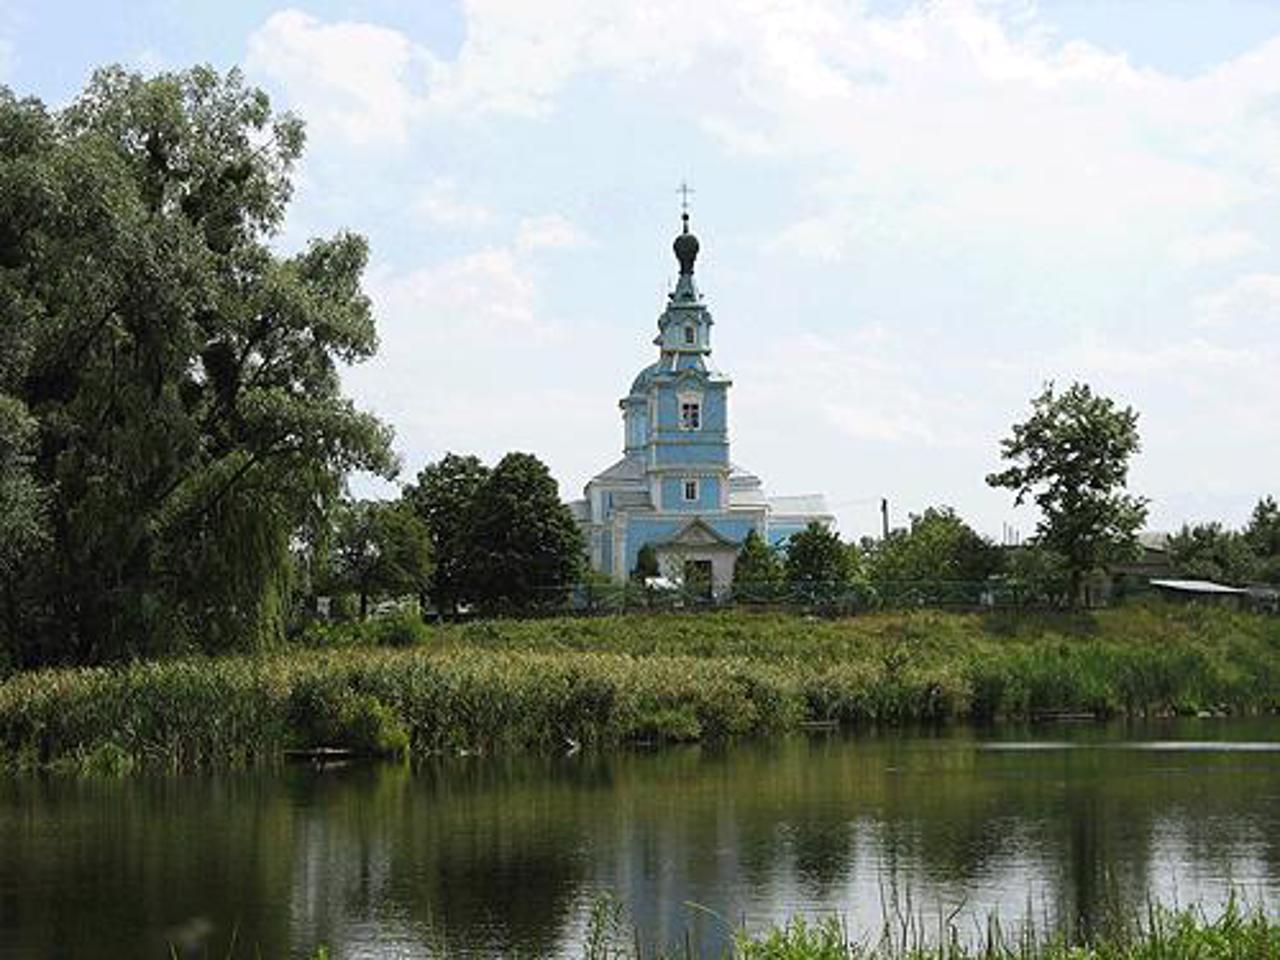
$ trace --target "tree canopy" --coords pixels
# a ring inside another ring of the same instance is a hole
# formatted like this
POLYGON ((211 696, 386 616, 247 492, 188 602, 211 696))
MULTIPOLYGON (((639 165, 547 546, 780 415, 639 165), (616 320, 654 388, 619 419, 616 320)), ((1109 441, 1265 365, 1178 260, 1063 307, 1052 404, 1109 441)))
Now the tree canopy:
POLYGON ((1012 425, 1012 435, 1001 442, 1001 456, 1014 465, 986 477, 988 485, 1014 490, 1016 506, 1031 497, 1041 513, 1036 532, 1037 543, 1061 555, 1069 574, 1071 600, 1078 603, 1084 576, 1108 562, 1129 556, 1137 549, 1136 535, 1146 518, 1146 499, 1125 493, 1130 458, 1140 450, 1136 413, 1130 407, 1119 408, 1112 399, 1095 394, 1087 385, 1076 383, 1059 395, 1051 382, 1032 402, 1032 414, 1026 421, 1012 425))
POLYGON ((1223 527, 1219 521, 1193 525, 1184 525, 1179 532, 1169 539, 1168 548, 1171 563, 1181 576, 1243 586, 1254 579, 1260 566, 1258 557, 1252 552, 1247 535, 1223 527))
POLYGON ((1257 573, 1259 577, 1273 584, 1280 584, 1280 507, 1273 496, 1267 496, 1260 499, 1253 510, 1248 524, 1244 532, 1245 538, 1259 563, 1257 573))
POLYGON ((911 515, 908 529, 892 531, 885 540, 870 542, 865 550, 867 573, 871 581, 885 583, 960 581, 980 581, 1001 570, 1002 560, 999 548, 977 533, 948 506, 928 507, 923 513, 911 515))
POLYGON ((461 605, 476 605, 487 611, 508 612, 561 604, 581 572, 584 549, 581 530, 559 497, 557 485, 546 466, 535 455, 509 452, 491 469, 474 456, 448 455, 420 471, 416 484, 406 489, 405 500, 425 523, 436 562, 429 592, 440 610, 453 612, 461 605))
POLYGON ((501 611, 559 606, 581 571, 584 552, 582 534, 568 507, 561 502, 556 482, 545 465, 532 454, 513 452, 502 457, 480 488, 476 500, 471 567, 478 599, 485 609, 501 611))
POLYGON ((787 539, 784 569, 786 582, 793 591, 814 598, 835 596, 844 589, 850 573, 851 560, 849 551, 836 532, 815 521, 787 539))
POLYGON ((460 604, 475 601, 475 575, 473 567, 476 557, 473 544, 478 493, 490 476, 490 470, 476 456, 448 453, 440 461, 429 464, 420 471, 415 484, 407 486, 403 495, 406 502, 422 520, 427 529, 434 561, 434 568, 429 579, 428 592, 441 611, 455 612, 460 604))
POLYGON ((773 599, 783 580, 783 564, 778 554, 759 534, 755 529, 748 532, 736 559, 733 576, 733 595, 738 599, 753 600, 773 599))
POLYGON ((337 367, 372 356, 377 343, 369 302, 359 286, 368 251, 362 238, 347 233, 313 241, 300 254, 280 255, 271 246, 290 199, 292 170, 303 148, 303 125, 293 116, 273 113, 264 93, 245 86, 239 74, 200 68, 150 79, 115 68, 99 71, 72 105, 56 113, 0 88, 0 498, 18 507, 2 512, 23 531, 14 549, 48 538, 48 547, 19 569, 0 557, 11 641, 21 661, 94 660, 200 645, 208 649, 268 642, 281 635, 287 600, 291 537, 320 518, 352 468, 393 474, 390 430, 341 395, 337 367))
POLYGON ((361 619, 367 617, 370 599, 393 598, 408 595, 420 596, 427 591, 430 571, 430 546, 426 525, 404 501, 344 501, 336 512, 336 528, 333 539, 332 586, 350 591, 359 597, 359 614, 361 619))

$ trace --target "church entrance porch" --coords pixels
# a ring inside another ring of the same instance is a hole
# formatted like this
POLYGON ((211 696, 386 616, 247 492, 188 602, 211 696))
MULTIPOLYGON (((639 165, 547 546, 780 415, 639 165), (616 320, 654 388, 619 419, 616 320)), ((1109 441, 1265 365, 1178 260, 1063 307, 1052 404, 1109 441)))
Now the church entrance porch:
POLYGON ((701 518, 694 517, 672 537, 654 545, 661 575, 683 585, 686 589, 711 599, 727 596, 730 591, 739 544, 723 536, 701 518))
POLYGON ((668 540, 654 544, 660 575, 678 583, 696 596, 714 599, 726 596, 730 593, 739 544, 721 535, 700 518, 694 518, 668 540))

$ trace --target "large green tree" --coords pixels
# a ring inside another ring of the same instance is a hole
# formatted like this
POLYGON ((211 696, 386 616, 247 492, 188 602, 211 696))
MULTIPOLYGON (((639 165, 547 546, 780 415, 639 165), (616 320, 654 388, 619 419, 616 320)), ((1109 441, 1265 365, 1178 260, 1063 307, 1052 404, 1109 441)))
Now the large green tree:
POLYGON ((784 567, 785 582, 794 593, 809 599, 828 599, 839 595, 846 588, 852 569, 852 555, 836 532, 817 522, 811 522, 805 529, 794 534, 787 539, 784 567))
POLYGON ((337 366, 371 356, 377 344, 369 303, 359 286, 367 251, 361 238, 343 233, 288 257, 272 249, 291 193, 290 175, 304 143, 300 121, 272 112, 265 94, 245 86, 239 75, 202 68, 148 79, 114 68, 97 72, 83 94, 59 113, 0 89, 0 344, 0 390, 12 408, 34 420, 35 440, 26 474, 43 499, 51 545, 18 588, 19 643, 23 660, 95 660, 199 644, 211 649, 268 642, 281 635, 289 582, 290 542, 300 528, 320 522, 348 469, 393 472, 389 430, 341 396, 337 366))
POLYGON ((532 454, 513 452, 502 457, 478 491, 475 503, 472 555, 469 566, 480 605, 490 612, 520 611, 561 605, 581 572, 584 555, 583 535, 567 506, 559 499, 558 486, 545 465, 532 454))
POLYGON ((1168 541, 1168 550, 1171 563, 1179 575, 1237 585, 1246 584, 1256 577, 1260 565, 1258 557, 1252 551, 1246 535, 1224 527, 1218 521, 1191 526, 1186 525, 1168 541))
POLYGON ((401 501, 365 501, 344 501, 337 510, 333 543, 332 572, 334 585, 358 595, 360 620, 367 617, 370 600, 408 595, 418 597, 426 591, 430 572, 430 545, 426 525, 408 505, 401 501))
POLYGON ((402 498, 424 522, 429 535, 434 566, 429 582, 428 593, 440 612, 456 612, 459 605, 473 603, 477 597, 476 577, 473 565, 477 555, 474 546, 477 500, 480 491, 490 476, 490 469, 474 456, 448 453, 439 461, 429 464, 420 471, 415 483, 406 487, 402 498))
POLYGON ((783 581, 783 564, 778 554, 759 534, 756 530, 752 529, 748 533, 736 558, 733 576, 733 587, 734 597, 739 600, 772 600, 783 581))
POLYGON ((0 670, 9 658, 4 639, 18 636, 21 629, 20 619, 21 599, 26 573, 36 559, 37 552, 47 545, 49 533, 46 521, 46 491, 42 489, 31 472, 31 455, 36 423, 18 398, 0 393, 0 670))
POLYGON ((893 531, 885 540, 870 542, 866 558, 867 574, 873 582, 898 584, 950 581, 981 581, 1001 569, 1001 553, 995 545, 977 533, 948 506, 928 507, 920 514, 911 515, 908 529, 893 531))
POLYGON ((1272 584, 1280 584, 1280 506, 1273 497, 1267 496, 1260 499, 1252 512, 1249 523, 1243 534, 1259 563, 1257 574, 1272 584))
POLYGON ((1051 382, 1032 402, 1032 414, 1026 421, 1013 425, 1011 436, 1001 441, 1001 456, 1014 465, 986 477, 988 485, 1014 490, 1016 506, 1031 498, 1040 510, 1036 542, 1062 556, 1067 567, 1072 603, 1082 601, 1084 576, 1108 563, 1132 555, 1137 547, 1136 535, 1146 518, 1146 499, 1125 492, 1129 461, 1140 449, 1136 412, 1077 383, 1059 394, 1051 382))

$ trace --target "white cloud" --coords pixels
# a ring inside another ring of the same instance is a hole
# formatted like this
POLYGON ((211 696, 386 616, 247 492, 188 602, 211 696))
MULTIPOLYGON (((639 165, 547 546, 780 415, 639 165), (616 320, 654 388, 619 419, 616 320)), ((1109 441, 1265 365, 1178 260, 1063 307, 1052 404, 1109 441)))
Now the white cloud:
POLYGON ((1276 330, 1280 328, 1280 274, 1254 273, 1238 277, 1226 288, 1198 299, 1195 304, 1196 318, 1201 327, 1238 336, 1254 335, 1274 344, 1276 330))
POLYGON ((823 431, 832 430, 847 439, 896 444, 953 445, 969 434, 960 421, 962 404, 935 401, 928 391, 930 373, 914 348, 878 327, 864 327, 842 336, 824 336, 804 332, 791 337, 781 358, 770 344, 766 353, 747 355, 738 372, 740 415, 753 424, 773 422, 813 427, 815 411, 820 414, 823 431))
MULTIPOLYGON (((581 376, 556 376, 566 331, 560 323, 549 318, 543 305, 538 276, 518 247, 487 248, 401 273, 382 268, 374 271, 366 285, 373 301, 381 344, 375 358, 344 373, 344 385, 360 406, 374 412, 396 428, 396 444, 409 478, 427 462, 449 450, 472 452, 490 461, 511 450, 530 450, 552 463, 595 460, 594 452, 608 456, 614 423, 600 424, 598 392, 581 376), (558 428, 549 436, 546 427, 554 421, 558 428)), ((566 496, 577 496, 576 490, 564 489, 566 496)))
MULTIPOLYGON (((565 265, 535 252, 597 238, 609 275, 590 285, 556 284, 556 312, 589 311, 617 290, 617 312, 644 314, 644 288, 620 284, 640 218, 606 195, 688 173, 732 196, 732 243, 716 244, 712 224, 704 228, 708 266, 751 291, 735 308, 786 319, 785 343, 768 317, 751 329, 758 342, 723 360, 735 376, 735 442, 765 475, 827 469, 812 486, 915 489, 920 497, 965 496, 993 530, 1005 516, 983 498, 981 476, 995 465, 995 442, 1045 378, 1084 379, 1143 411, 1147 494, 1175 491, 1191 475, 1208 490, 1256 485, 1280 470, 1274 438, 1280 276, 1254 272, 1253 257, 1280 245, 1280 37, 1210 70, 1186 78, 1137 66, 1123 54, 1059 37, 1033 3, 934 0, 880 15, 847 0, 544 0, 463 0, 463 42, 442 60, 398 32, 367 24, 323 23, 293 10, 270 18, 250 44, 253 68, 279 83, 311 122, 365 144, 420 136, 433 169, 466 171, 429 184, 416 201, 423 218, 437 226, 518 225, 506 244, 375 282, 386 359, 368 389, 403 392, 407 422, 461 435, 483 418, 490 442, 513 419, 469 413, 464 381, 493 383, 497 409, 554 400, 546 384, 571 384, 603 429, 615 429, 612 380, 593 393, 581 387, 615 362, 602 354, 576 364, 543 314, 538 283, 565 265), (583 202, 568 219, 518 216, 581 183, 583 202), (840 328, 843 317, 883 317, 892 335, 840 328), (537 366, 510 357, 509 343, 539 345, 537 366)), ((584 473, 608 454, 572 453, 558 429, 530 414, 528 445, 553 450, 584 473)))
POLYGON ((404 33, 367 23, 351 22, 323 23, 296 8, 274 13, 249 39, 246 63, 250 71, 284 87, 291 102, 309 123, 325 131, 333 131, 353 143, 403 142, 422 104, 415 89, 428 79, 435 60, 429 52, 411 43, 404 33))
POLYGON ((490 248, 400 275, 384 273, 370 278, 370 290, 383 332, 383 353, 393 355, 432 353, 453 344, 469 345, 479 340, 504 343, 514 340, 544 339, 553 333, 553 327, 538 316, 536 308, 536 283, 524 264, 507 248, 490 248))
POLYGON ((482 204, 466 201, 459 198, 457 184, 452 178, 437 177, 419 193, 415 207, 429 222, 437 226, 475 228, 483 225, 491 219, 491 211, 482 204))
MULTIPOLYGON (((871 16, 836 0, 711 0, 693 5, 667 0, 638 4, 625 0, 473 0, 465 5, 466 37, 455 59, 439 65, 426 100, 434 110, 549 117, 561 92, 579 76, 610 75, 662 97, 678 96, 702 132, 731 156, 806 163, 813 183, 811 208, 794 223, 798 250, 830 261, 855 256, 859 242, 847 225, 862 221, 868 195, 888 212, 897 238, 959 244, 981 223, 987 235, 1014 247, 1039 246, 1052 258, 1069 245, 1103 259, 1185 238, 1174 246, 1177 263, 1217 263, 1252 249, 1244 231, 1208 227, 1267 194, 1256 175, 1262 169, 1280 176, 1280 117, 1266 105, 1280 93, 1280 39, 1210 73, 1186 80, 1135 67, 1125 57, 1078 41, 1060 42, 1028 8, 961 0, 919 4, 896 16, 871 16)), ((862 231, 863 242, 882 239, 872 231, 862 231)))
POLYGON ((1252 233, 1241 229, 1226 229, 1181 238, 1170 245, 1170 252, 1175 262, 1183 266, 1197 266, 1227 262, 1265 248, 1260 240, 1252 233))
POLYGON ((520 220, 516 246, 523 251, 532 251, 542 249, 564 249, 582 246, 588 242, 587 236, 578 226, 559 214, 552 214, 520 220))

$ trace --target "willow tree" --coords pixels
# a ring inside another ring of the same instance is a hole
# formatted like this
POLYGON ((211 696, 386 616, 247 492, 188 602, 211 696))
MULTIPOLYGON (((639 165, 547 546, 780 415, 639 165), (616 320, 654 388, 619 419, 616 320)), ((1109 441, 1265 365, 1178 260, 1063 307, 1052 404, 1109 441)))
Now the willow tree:
POLYGON ((51 541, 19 585, 17 642, 22 660, 95 660, 195 645, 214 648, 260 644, 280 635, 287 593, 290 540, 333 500, 348 469, 393 472, 389 430, 341 396, 337 365, 370 357, 376 348, 374 323, 359 281, 368 255, 363 239, 350 233, 313 241, 299 254, 280 255, 271 244, 282 223, 304 137, 297 118, 273 112, 264 93, 245 86, 239 74, 203 68, 148 79, 114 68, 99 71, 74 103, 58 112, 0 90, 0 341, 20 347, 0 370, 0 392, 35 423, 28 469, 51 541))

